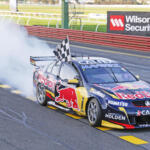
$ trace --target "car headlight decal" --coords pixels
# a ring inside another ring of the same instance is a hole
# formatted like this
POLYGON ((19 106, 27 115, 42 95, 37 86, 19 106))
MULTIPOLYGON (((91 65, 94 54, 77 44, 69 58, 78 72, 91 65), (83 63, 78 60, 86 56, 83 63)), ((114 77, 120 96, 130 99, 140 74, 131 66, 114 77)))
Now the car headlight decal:
POLYGON ((117 96, 108 92, 103 90, 103 92, 115 99, 119 99, 117 96))
POLYGON ((124 107, 119 107, 119 110, 123 112, 126 116, 129 123, 130 123, 129 118, 127 112, 124 107))

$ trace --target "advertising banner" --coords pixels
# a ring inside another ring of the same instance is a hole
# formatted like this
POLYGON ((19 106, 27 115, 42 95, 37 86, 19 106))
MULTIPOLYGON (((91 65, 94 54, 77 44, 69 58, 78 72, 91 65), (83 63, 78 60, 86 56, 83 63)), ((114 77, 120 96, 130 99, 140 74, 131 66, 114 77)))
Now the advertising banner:
POLYGON ((127 12, 113 11, 109 11, 107 14, 107 32, 112 33, 124 34, 133 35, 150 36, 150 12, 127 12))
POLYGON ((9 0, 9 2, 10 10, 15 12, 18 11, 17 8, 17 0, 9 0))

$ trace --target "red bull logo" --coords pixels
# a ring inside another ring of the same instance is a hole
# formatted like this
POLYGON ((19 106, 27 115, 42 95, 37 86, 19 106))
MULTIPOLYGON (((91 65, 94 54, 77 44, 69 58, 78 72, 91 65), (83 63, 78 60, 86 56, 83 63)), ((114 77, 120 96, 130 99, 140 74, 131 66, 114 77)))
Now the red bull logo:
POLYGON ((128 94, 115 92, 115 94, 118 98, 123 99, 130 99, 134 100, 135 99, 139 99, 150 98, 150 92, 144 91, 135 91, 135 93, 133 94, 128 94))
POLYGON ((75 90, 76 89, 70 88, 59 89, 59 87, 57 87, 57 91, 59 94, 59 96, 55 98, 55 101, 58 102, 62 102, 66 101, 68 109, 69 108, 73 108, 78 109, 77 98, 75 90))
POLYGON ((127 84, 123 84, 125 85, 120 85, 115 87, 112 89, 113 91, 124 90, 129 89, 134 90, 139 89, 150 88, 146 85, 138 84, 140 85, 136 84, 138 85, 127 84))

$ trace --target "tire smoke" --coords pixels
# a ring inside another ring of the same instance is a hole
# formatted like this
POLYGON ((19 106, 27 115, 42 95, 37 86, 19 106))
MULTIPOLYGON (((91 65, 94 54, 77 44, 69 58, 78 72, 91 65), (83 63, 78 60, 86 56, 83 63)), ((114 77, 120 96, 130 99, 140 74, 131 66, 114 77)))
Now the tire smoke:
POLYGON ((26 96, 32 96, 33 94, 33 87, 32 83, 33 83, 32 79, 33 75, 33 66, 30 65, 30 56, 48 56, 53 55, 52 51, 46 43, 34 37, 29 36, 27 32, 24 27, 20 27, 20 26, 15 24, 15 23, 0 19, 0 83, 3 84, 7 84, 11 86, 13 88, 19 90, 26 96))

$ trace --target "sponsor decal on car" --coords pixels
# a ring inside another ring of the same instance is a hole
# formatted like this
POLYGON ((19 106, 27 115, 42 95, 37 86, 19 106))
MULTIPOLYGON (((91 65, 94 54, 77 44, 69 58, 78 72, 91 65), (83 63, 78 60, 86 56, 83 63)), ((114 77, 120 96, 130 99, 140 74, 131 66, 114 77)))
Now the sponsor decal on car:
POLYGON ((144 84, 135 84, 137 85, 131 84, 122 84, 124 85, 119 85, 111 89, 114 91, 124 90, 129 89, 133 90, 140 89, 146 89, 150 87, 144 84))
POLYGON ((126 117, 120 114, 114 113, 106 113, 105 116, 107 118, 115 120, 126 120, 126 117))
POLYGON ((150 115, 150 110, 138 110, 137 112, 137 116, 141 116, 144 115, 142 116, 150 115))
POLYGON ((139 124, 139 127, 143 128, 150 127, 150 124, 139 124))
POLYGON ((126 94, 119 92, 115 92, 115 94, 118 98, 126 100, 126 99, 130 99, 134 100, 135 99, 139 99, 150 98, 150 92, 144 91, 135 91, 135 94, 126 94))
POLYGON ((90 65, 88 64, 84 64, 81 66, 83 70, 84 69, 95 68, 106 67, 119 67, 119 64, 92 64, 90 65))
POLYGON ((146 106, 150 106, 150 101, 146 100, 145 103, 146 106))
MULTIPOLYGON (((96 59, 96 61, 95 60, 89 59, 88 60, 81 60, 81 61, 79 61, 79 64, 81 64, 81 65, 100 65, 100 66, 105 66, 105 65, 108 65, 109 66, 109 63, 111 65, 112 64, 113 65, 112 63, 116 61, 114 61, 106 58, 100 58, 100 59, 96 59)), ((119 64, 116 64, 116 65, 119 65, 119 64)), ((115 64, 114 64, 115 65, 115 64)))
POLYGON ((116 101, 108 100, 108 104, 122 107, 127 107, 128 105, 128 103, 120 101, 116 101))
POLYGON ((74 88, 70 88, 69 86, 69 88, 65 88, 59 89, 59 85, 57 88, 58 95, 59 94, 55 99, 56 102, 62 102, 66 101, 67 107, 69 108, 73 108, 78 109, 77 98, 77 96, 74 88))
POLYGON ((55 80, 53 80, 53 82, 48 79, 45 77, 43 76, 45 75, 39 74, 38 79, 41 84, 43 84, 48 87, 54 90, 55 86, 55 80))

